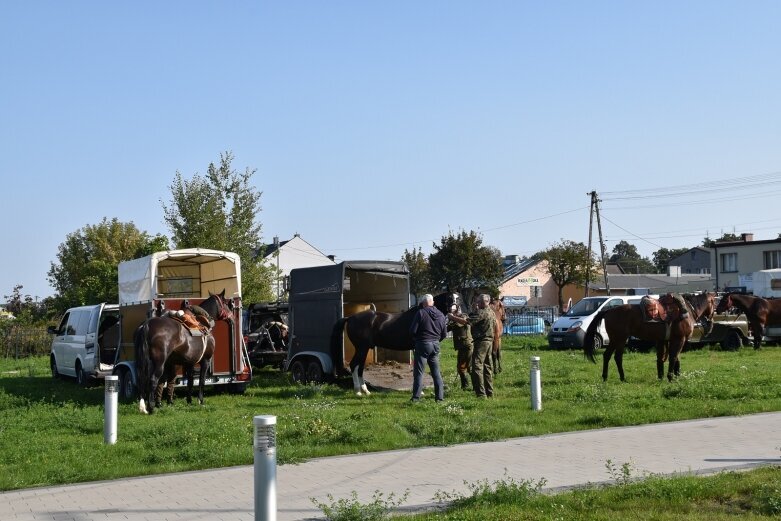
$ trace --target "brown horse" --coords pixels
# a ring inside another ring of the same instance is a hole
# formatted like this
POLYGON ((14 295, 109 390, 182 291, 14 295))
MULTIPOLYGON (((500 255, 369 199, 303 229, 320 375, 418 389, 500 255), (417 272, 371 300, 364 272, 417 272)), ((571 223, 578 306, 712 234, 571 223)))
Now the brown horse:
POLYGON ((491 297, 490 307, 494 312, 496 317, 493 342, 492 358, 494 374, 498 374, 502 371, 501 362, 501 339, 503 331, 504 323, 506 319, 506 312, 505 307, 501 299, 491 297))
POLYGON ((716 309, 717 313, 723 313, 734 306, 746 315, 752 333, 754 349, 760 349, 762 340, 764 335, 764 328, 769 325, 777 326, 781 326, 781 299, 768 299, 737 293, 728 293, 722 297, 716 309))
MULTIPOLYGON (((343 351, 342 334, 346 333, 355 348, 355 352, 350 362, 350 369, 353 380, 354 391, 358 396, 370 394, 363 378, 364 367, 369 350, 375 347, 401 351, 414 349, 414 341, 409 329, 418 310, 417 306, 401 313, 389 313, 377 312, 373 304, 370 309, 339 319, 333 328, 331 338, 331 352, 337 372, 343 365, 342 355, 343 351)), ((434 297, 434 305, 444 314, 457 310, 460 304, 460 295, 456 293, 444 293, 434 297)))
MULTIPOLYGON (((198 403, 203 404, 203 395, 207 366, 213 355, 215 346, 215 340, 210 328, 200 336, 195 336, 180 322, 167 316, 149 318, 135 331, 134 338, 138 378, 139 412, 153 414, 155 405, 159 406, 163 388, 158 389, 158 383, 163 384, 175 374, 175 366, 179 365, 184 366, 187 380, 187 402, 191 404, 194 369, 194 365, 200 364, 198 403)), ((231 305, 225 298, 225 289, 219 294, 212 294, 199 305, 209 316, 218 320, 232 320, 231 305)))
POLYGON ((685 297, 689 308, 687 318, 681 318, 676 315, 671 322, 647 321, 639 305, 627 304, 603 310, 594 317, 586 332, 584 343, 585 354, 592 362, 596 363, 594 356, 595 335, 600 322, 604 319, 605 329, 610 340, 603 355, 603 364, 602 379, 607 380, 609 362, 611 357, 615 351, 615 361, 621 381, 625 381, 623 366, 623 353, 627 339, 632 336, 645 340, 655 341, 657 350, 657 373, 660 381, 663 377, 665 360, 669 357, 668 380, 680 375, 680 363, 679 356, 693 329, 694 322, 702 319, 711 320, 715 310, 715 296, 712 292, 685 297), (664 348, 669 341, 669 349, 664 348))

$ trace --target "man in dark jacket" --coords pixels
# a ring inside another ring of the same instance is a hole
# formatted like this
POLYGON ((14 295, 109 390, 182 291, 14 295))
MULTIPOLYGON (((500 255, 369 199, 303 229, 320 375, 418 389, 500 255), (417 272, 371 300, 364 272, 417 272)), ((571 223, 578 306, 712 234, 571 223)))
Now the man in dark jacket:
POLYGON ((436 401, 442 401, 444 397, 444 388, 439 366, 440 342, 445 338, 447 321, 445 317, 434 305, 433 295, 427 294, 420 298, 420 305, 410 327, 410 332, 414 340, 414 360, 412 401, 416 403, 420 399, 422 388, 422 381, 425 360, 428 364, 434 384, 434 392, 436 401))

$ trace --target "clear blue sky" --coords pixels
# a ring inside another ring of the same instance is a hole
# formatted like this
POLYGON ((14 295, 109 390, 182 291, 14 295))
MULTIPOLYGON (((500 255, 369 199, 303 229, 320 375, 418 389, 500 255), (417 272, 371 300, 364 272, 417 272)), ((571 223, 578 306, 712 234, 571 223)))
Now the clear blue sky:
POLYGON ((233 152, 237 169, 253 168, 262 195, 263 239, 288 239, 296 232, 325 253, 344 259, 399 259, 405 249, 422 246, 425 253, 448 231, 477 230, 504 254, 529 255, 562 239, 588 242, 588 191, 602 194, 603 231, 610 251, 620 239, 635 244, 645 257, 660 247, 695 247, 706 236, 753 231, 756 239, 775 238, 781 230, 781 30, 781 1, 542 2, 518 1, 446 1, 110 2, 4 2, 1 8, 0 55, 0 143, 3 215, 0 297, 22 283, 24 293, 42 297, 53 294, 45 276, 65 236, 105 217, 131 221, 150 234, 167 233, 161 207, 177 169, 186 177, 200 173, 226 149, 233 152))

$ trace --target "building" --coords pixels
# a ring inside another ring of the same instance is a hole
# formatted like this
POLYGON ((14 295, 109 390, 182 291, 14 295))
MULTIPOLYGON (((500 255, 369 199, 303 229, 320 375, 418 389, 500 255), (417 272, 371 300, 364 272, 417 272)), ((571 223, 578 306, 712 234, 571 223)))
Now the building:
POLYGON ((680 274, 711 274, 711 249, 701 246, 697 246, 680 255, 669 259, 668 266, 675 266, 680 267, 680 274))
POLYGON ((722 242, 713 243, 711 261, 711 271, 714 275, 716 289, 720 291, 734 290, 753 291, 752 277, 754 272, 771 269, 781 268, 781 237, 775 239, 753 241, 753 233, 742 233, 740 241, 722 242))
POLYGON ((280 268, 276 283, 272 280, 272 293, 278 295, 278 299, 286 299, 285 282, 293 269, 298 268, 331 265, 335 264, 333 257, 325 255, 316 248, 301 238, 299 234, 288 240, 265 245, 264 264, 273 268, 280 268))
POLYGON ((547 269, 546 261, 525 258, 515 255, 509 255, 504 258, 504 276, 499 285, 499 297, 525 297, 528 306, 558 306, 558 289, 547 269))

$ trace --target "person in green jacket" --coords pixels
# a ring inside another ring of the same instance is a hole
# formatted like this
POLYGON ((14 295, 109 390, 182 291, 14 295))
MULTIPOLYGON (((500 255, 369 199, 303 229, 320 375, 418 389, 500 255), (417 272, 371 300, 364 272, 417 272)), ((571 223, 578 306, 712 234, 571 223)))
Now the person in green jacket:
POLYGON ((452 332, 454 347, 457 351, 457 372, 459 376, 462 390, 468 390, 470 386, 469 381, 469 377, 473 348, 473 341, 471 333, 471 326, 468 320, 468 316, 459 310, 446 316, 449 318, 447 329, 452 332))
POLYGON ((473 389, 477 397, 491 397, 493 393, 493 366, 492 361, 493 339, 495 332, 496 315, 489 306, 491 297, 487 294, 480 294, 477 299, 477 311, 469 316, 474 347, 472 358, 472 365, 471 376, 473 389))

